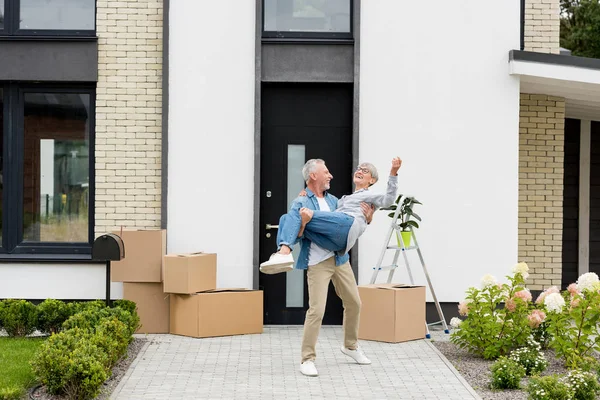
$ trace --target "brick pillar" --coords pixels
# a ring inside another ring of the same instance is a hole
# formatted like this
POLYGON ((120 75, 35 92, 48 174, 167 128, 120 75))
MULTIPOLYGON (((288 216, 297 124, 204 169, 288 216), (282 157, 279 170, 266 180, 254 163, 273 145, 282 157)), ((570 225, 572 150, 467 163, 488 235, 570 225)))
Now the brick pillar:
POLYGON ((95 229, 97 235, 122 226, 126 228, 159 228, 161 223, 161 186, 162 50, 163 2, 159 0, 132 0, 110 1, 97 0, 97 31, 99 46, 99 78, 97 86, 96 117, 96 166, 95 229))
POLYGON ((531 94, 521 94, 520 108, 519 161, 519 261, 527 262, 530 268, 530 276, 527 282, 531 290, 540 290, 556 284, 560 288, 562 272, 563 182, 565 99, 559 97, 531 94))
POLYGON ((559 44, 560 24, 559 15, 560 17, 560 0, 525 0, 525 50, 544 53, 558 54, 560 46, 559 44))

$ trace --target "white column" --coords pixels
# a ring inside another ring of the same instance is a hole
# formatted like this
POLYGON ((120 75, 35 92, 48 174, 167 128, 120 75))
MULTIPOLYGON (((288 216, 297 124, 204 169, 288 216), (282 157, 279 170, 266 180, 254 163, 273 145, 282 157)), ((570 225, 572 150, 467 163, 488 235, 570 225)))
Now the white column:
POLYGON ((578 276, 589 271, 589 250, 590 228, 590 186, 591 132, 591 121, 587 120, 582 120, 580 130, 580 161, 579 184, 579 213, 578 236, 578 276))

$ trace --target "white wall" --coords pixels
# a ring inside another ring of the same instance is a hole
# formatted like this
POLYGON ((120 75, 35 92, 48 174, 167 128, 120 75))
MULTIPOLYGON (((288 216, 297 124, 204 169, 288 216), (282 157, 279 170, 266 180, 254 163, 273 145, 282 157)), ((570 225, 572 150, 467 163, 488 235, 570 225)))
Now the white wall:
MULTIPOLYGON (((104 299, 106 295, 106 273, 105 264, 50 264, 0 263, 0 298, 41 299, 51 298, 55 299, 74 300, 104 299)), ((111 283, 111 299, 122 299, 122 283, 111 283)))
MULTIPOLYGON (((404 161, 400 174, 400 193, 412 194, 425 204, 415 211, 423 217, 422 227, 417 233, 439 301, 461 301, 467 286, 478 285, 481 277, 488 272, 502 279, 517 261, 518 209, 518 146, 519 80, 509 75, 508 51, 519 48, 519 0, 510 0, 449 2, 444 0, 409 3, 392 0, 362 1, 360 88, 360 160, 369 160, 387 171, 392 156, 400 155, 404 161)), ((367 284, 380 251, 389 219, 381 212, 361 240, 359 282, 367 284)), ((407 281, 406 274, 398 274, 395 282, 407 281)), ((411 259, 414 272, 418 265, 414 251, 411 259)), ((426 283, 422 274, 415 274, 418 283, 426 283)), ((383 178, 377 188, 383 191, 385 183, 383 178)))
POLYGON ((204 251, 217 253, 218 265, 218 286, 252 287, 252 282, 254 158, 255 1, 170 0, 170 31, 169 52, 170 62, 168 190, 168 252, 204 251))

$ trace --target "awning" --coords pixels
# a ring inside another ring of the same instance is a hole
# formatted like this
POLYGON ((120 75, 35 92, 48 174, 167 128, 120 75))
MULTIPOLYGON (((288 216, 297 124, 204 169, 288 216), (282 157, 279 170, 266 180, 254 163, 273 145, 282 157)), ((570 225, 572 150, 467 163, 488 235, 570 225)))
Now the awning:
POLYGON ((512 50, 509 53, 509 70, 511 75, 520 76, 520 93, 543 94, 564 97, 566 101, 566 117, 581 119, 600 120, 600 59, 587 58, 564 55, 549 54, 512 50))

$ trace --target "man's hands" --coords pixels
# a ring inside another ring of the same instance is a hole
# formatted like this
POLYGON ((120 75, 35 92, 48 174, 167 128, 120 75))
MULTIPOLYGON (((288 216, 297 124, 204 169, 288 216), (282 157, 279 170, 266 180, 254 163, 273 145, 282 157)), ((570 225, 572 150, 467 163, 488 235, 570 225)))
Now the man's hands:
POLYGON ((363 201, 360 205, 367 222, 367 224, 370 224, 372 220, 374 212, 374 206, 364 202, 363 201))
POLYGON ((392 161, 392 165, 390 173, 391 176, 397 176, 397 173, 401 166, 402 162, 402 161, 399 157, 395 157, 392 161))

